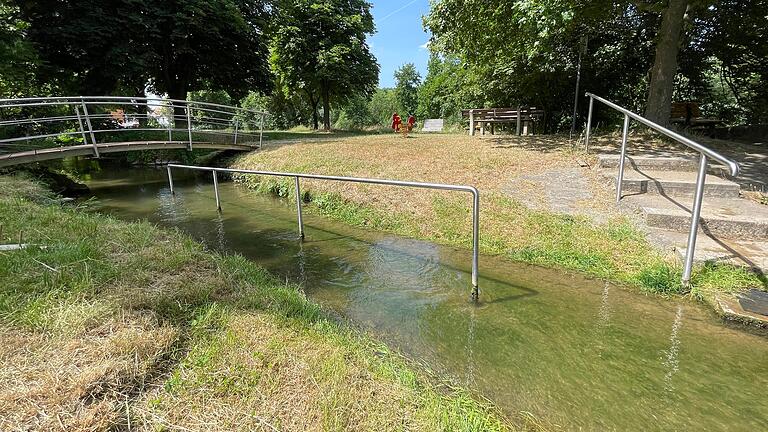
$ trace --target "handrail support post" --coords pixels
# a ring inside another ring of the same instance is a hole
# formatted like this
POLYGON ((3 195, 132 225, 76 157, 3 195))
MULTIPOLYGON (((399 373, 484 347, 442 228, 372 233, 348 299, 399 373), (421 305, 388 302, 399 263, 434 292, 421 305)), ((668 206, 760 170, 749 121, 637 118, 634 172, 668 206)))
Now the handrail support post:
POLYGON ((167 166, 167 173, 171 195, 175 195, 174 185, 173 182, 171 166, 167 166))
POLYGON ((585 143, 585 153, 589 153, 589 142, 591 133, 592 115, 593 113, 594 99, 591 94, 588 93, 587 96, 589 96, 589 104, 587 122, 586 128, 585 143))
POLYGON ((479 192, 476 188, 472 191, 473 197, 473 206, 472 210, 473 226, 473 245, 472 268, 472 290, 471 299, 476 302, 479 300, 479 284, 478 280, 479 276, 479 211, 480 204, 479 199, 479 192))
POLYGON ((214 190, 215 194, 217 211, 221 212, 221 207, 219 191, 219 185, 218 181, 217 172, 214 170, 212 170, 213 180, 214 190))
POLYGON ((696 244, 702 204, 706 177, 708 160, 706 155, 701 154, 697 178, 696 189, 692 211, 690 229, 687 244, 687 248, 682 279, 682 285, 687 288, 690 284, 696 244))
POLYGON ((235 120, 235 124, 234 135, 233 145, 237 145, 238 131, 239 126, 239 122, 236 118, 235 120))
POLYGON ((295 189, 295 194, 297 209, 298 226, 300 239, 305 239, 303 220, 302 209, 302 199, 300 187, 300 181, 298 176, 294 177, 295 189))
POLYGON ((619 163, 619 169, 616 186, 616 202, 619 203, 622 198, 622 190, 625 166, 626 153, 628 134, 630 120, 629 116, 625 114, 623 127, 621 151, 619 163))

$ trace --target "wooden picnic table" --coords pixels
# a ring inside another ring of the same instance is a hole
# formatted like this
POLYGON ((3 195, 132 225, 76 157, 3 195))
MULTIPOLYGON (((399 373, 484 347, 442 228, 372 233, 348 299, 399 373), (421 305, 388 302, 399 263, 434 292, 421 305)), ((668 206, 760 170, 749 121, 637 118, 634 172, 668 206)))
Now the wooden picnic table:
POLYGON ((469 117, 469 136, 475 136, 475 129, 479 126, 481 134, 485 135, 485 128, 489 126, 491 134, 494 134, 496 124, 514 123, 516 126, 516 135, 524 135, 533 134, 533 125, 544 117, 544 110, 537 109, 534 107, 519 107, 517 108, 496 108, 468 109, 462 110, 462 117, 469 117))

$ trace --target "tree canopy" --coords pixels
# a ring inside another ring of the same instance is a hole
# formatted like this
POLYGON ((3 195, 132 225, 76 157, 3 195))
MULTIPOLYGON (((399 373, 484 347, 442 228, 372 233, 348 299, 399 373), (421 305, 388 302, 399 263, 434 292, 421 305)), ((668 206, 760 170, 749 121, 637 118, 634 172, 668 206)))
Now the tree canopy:
POLYGON ((366 35, 373 33, 374 27, 370 4, 363 0, 283 0, 278 3, 279 25, 274 34, 271 59, 274 69, 280 75, 288 92, 302 92, 306 95, 314 111, 314 125, 317 129, 317 105, 322 102, 324 115, 323 124, 325 130, 331 130, 330 118, 331 102, 341 105, 356 95, 372 96, 378 82, 379 67, 366 42, 366 35))
MULTIPOLYGON (((757 107, 761 94, 765 94, 766 82, 760 72, 768 39, 765 29, 765 0, 742 0, 684 1, 683 15, 679 15, 680 4, 664 0, 610 2, 606 1, 546 0, 516 1, 436 0, 424 24, 434 34, 430 46, 435 53, 455 63, 472 75, 479 77, 484 89, 471 103, 478 105, 534 105, 546 109, 548 127, 556 127, 565 123, 570 111, 580 50, 586 44, 587 49, 582 62, 582 88, 600 94, 638 111, 667 97, 693 96, 708 101, 714 100, 720 78, 735 84, 731 90, 743 100, 753 100, 740 117, 729 120, 767 120, 757 107), (649 89, 671 70, 672 79, 661 84, 661 99, 649 98, 649 89), (671 40, 661 50, 664 62, 652 69, 655 61, 660 61, 659 48, 664 43, 664 37, 674 33, 679 28, 679 41, 671 40), (662 28, 662 17, 671 5, 677 5, 677 14, 667 27, 662 28)), ((716 105, 703 103, 713 116, 739 116, 725 111, 716 112, 716 105)), ((427 75, 427 84, 437 79, 427 75)))
POLYGON ((421 78, 413 63, 406 63, 397 70, 394 74, 396 81, 395 93, 398 104, 404 115, 416 113, 418 106, 418 89, 421 84, 421 78))
POLYGON ((268 15, 267 4, 261 0, 174 0, 161 2, 145 0, 78 0, 63 2, 56 0, 14 0, 7 2, 15 9, 17 19, 26 26, 25 41, 33 46, 40 61, 38 79, 43 82, 59 81, 62 92, 86 94, 110 94, 116 92, 142 95, 148 83, 157 92, 169 94, 172 98, 185 99, 188 91, 207 89, 222 90, 242 97, 251 89, 269 89, 270 77, 267 58, 267 42, 264 36, 268 15))

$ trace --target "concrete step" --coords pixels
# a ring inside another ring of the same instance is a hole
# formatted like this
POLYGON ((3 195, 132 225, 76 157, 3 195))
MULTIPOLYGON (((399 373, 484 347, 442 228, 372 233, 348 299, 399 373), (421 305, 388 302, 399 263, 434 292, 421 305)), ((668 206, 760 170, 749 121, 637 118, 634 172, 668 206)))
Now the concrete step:
MULTIPOLYGON (((768 239, 768 206, 742 199, 712 198, 705 198, 702 206, 700 231, 716 238, 743 239, 768 239)), ((623 199, 633 201, 641 210, 649 227, 658 228, 682 232, 687 232, 690 226, 692 199, 677 200, 673 198, 654 195, 641 195, 633 197, 627 197, 623 199)))
MULTIPOLYGON (((624 174, 622 185, 622 191, 624 196, 632 194, 652 194, 685 197, 693 197, 696 189, 696 172, 666 171, 643 171, 627 170, 624 174)), ((712 175, 708 175, 705 182, 704 197, 729 198, 739 198, 740 184, 712 175)), ((610 172, 611 176, 615 177, 617 173, 610 172)))
MULTIPOLYGON (((726 263, 747 268, 755 271, 762 272, 768 271, 768 239, 728 239, 702 234, 697 237, 696 251, 694 255, 694 262, 698 263, 711 262, 726 263)), ((648 233, 648 239, 663 250, 671 250, 683 262, 687 252, 687 241, 688 233, 672 231, 655 228, 651 228, 648 233)))
MULTIPOLYGON (((626 157, 625 169, 629 169, 659 171, 680 171, 695 172, 698 168, 698 157, 690 155, 678 156, 650 155, 633 155, 626 157)), ((598 167, 605 169, 617 169, 619 164, 620 154, 598 154, 598 167)))

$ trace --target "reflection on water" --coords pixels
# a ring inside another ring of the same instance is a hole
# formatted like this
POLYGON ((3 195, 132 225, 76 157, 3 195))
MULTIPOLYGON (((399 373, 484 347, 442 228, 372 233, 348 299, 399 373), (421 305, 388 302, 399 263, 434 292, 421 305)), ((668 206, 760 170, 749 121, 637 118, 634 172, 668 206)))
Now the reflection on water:
POLYGON ((483 393, 512 416, 526 411, 548 424, 560 425, 565 430, 767 430, 768 421, 768 344, 763 336, 723 326, 717 317, 697 305, 644 296, 566 272, 522 265, 491 257, 482 257, 480 265, 481 304, 469 302, 471 253, 425 242, 354 229, 305 214, 306 242, 297 240, 295 208, 288 203, 256 195, 227 183, 220 184, 223 213, 217 213, 210 179, 177 178, 175 197, 169 193, 162 170, 135 169, 130 171, 104 171, 92 175, 91 186, 104 211, 126 219, 147 219, 162 225, 179 227, 215 249, 243 254, 284 278, 302 285, 309 297, 371 331, 374 335, 440 372, 483 393))

